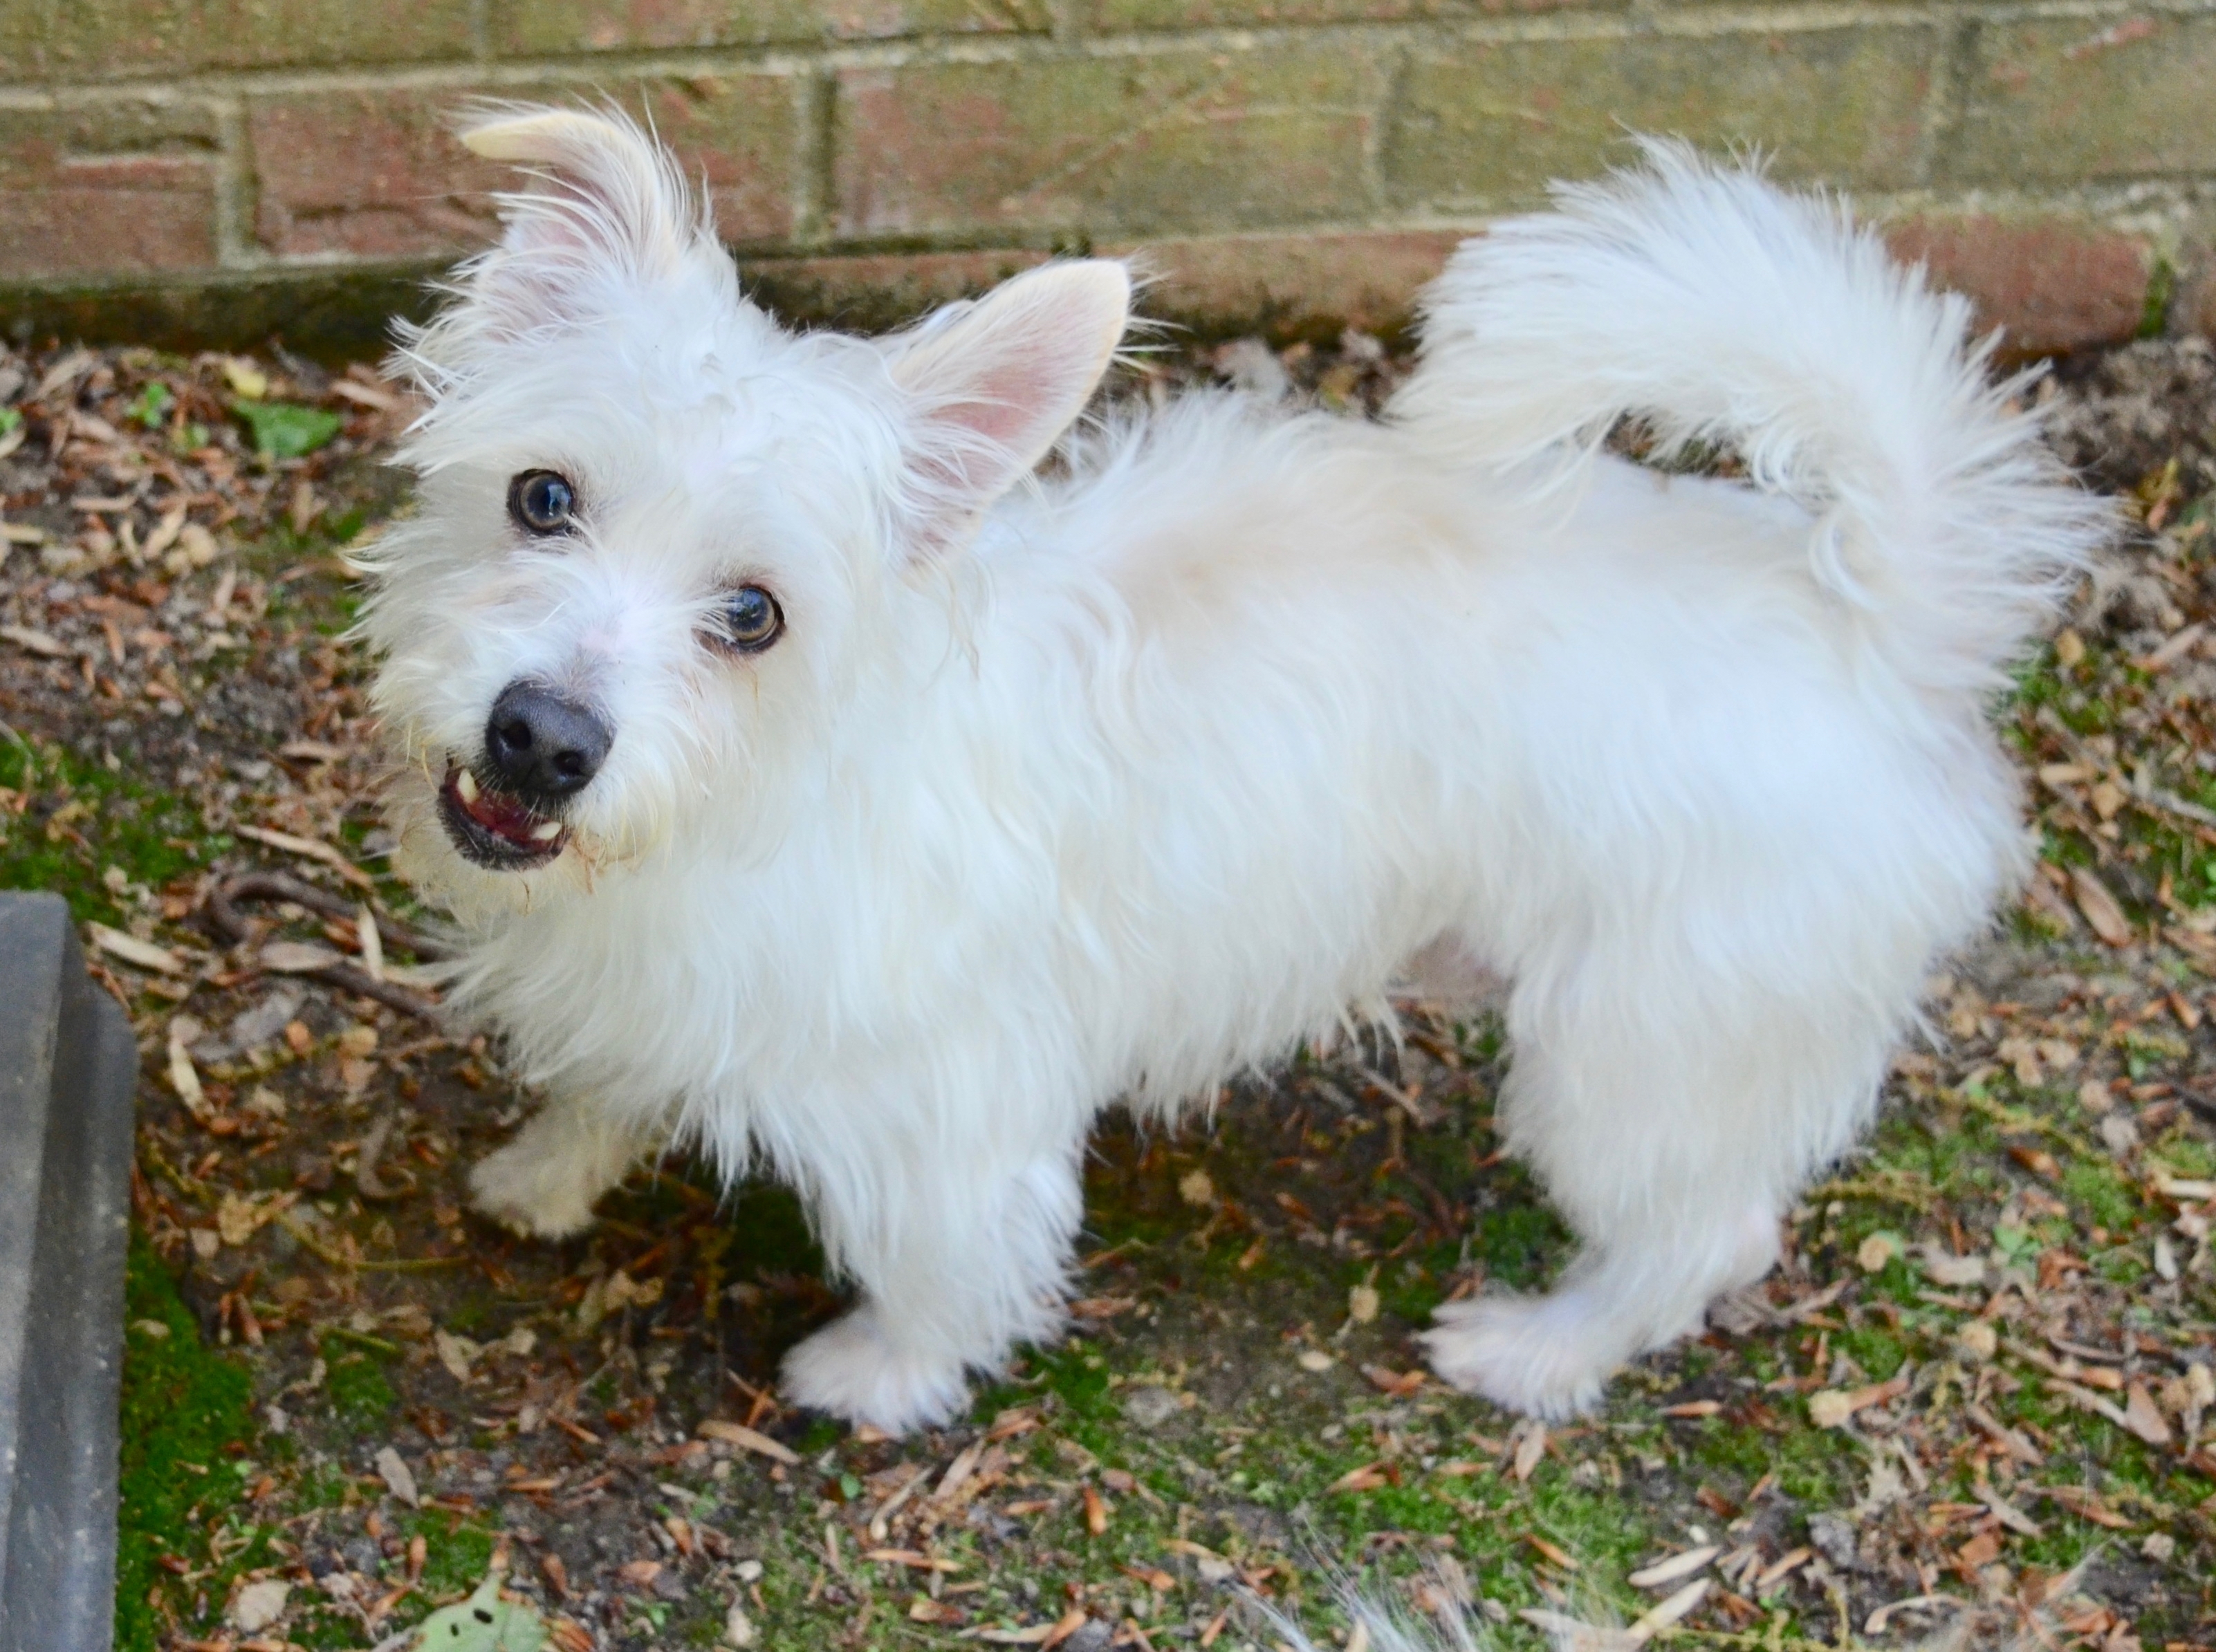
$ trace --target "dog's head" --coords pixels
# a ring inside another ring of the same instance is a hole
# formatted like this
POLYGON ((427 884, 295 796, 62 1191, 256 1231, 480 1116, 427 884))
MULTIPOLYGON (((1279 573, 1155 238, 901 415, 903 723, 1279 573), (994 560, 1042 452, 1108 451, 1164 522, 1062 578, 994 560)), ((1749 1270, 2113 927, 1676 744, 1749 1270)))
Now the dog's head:
POLYGON ((622 117, 575 110, 499 109, 463 132, 471 150, 530 169, 529 191, 502 199, 504 239, 459 273, 449 309, 404 343, 400 360, 431 402, 402 455, 421 478, 420 513, 362 556, 372 587, 363 629, 383 661, 374 702, 404 768, 393 800, 406 873, 459 911, 499 911, 590 887, 594 869, 775 832, 840 751, 957 648, 963 556, 983 511, 1026 476, 1082 409, 1124 332, 1130 284, 1121 265, 1094 261, 1045 266, 887 341, 787 333, 741 297, 733 265, 672 162, 622 117))

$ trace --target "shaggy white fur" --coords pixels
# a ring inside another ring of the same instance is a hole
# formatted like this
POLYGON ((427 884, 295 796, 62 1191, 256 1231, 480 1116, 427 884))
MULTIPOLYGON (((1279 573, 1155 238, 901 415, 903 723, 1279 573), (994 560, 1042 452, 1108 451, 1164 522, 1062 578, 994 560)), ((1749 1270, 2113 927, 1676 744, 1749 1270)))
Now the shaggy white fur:
POLYGON ((1553 1295, 1457 1304, 1428 1336, 1441 1375, 1509 1405, 1553 1416, 1590 1404, 1614 1366, 1692 1328, 1708 1300, 1770 1265, 1780 1208, 1862 1125, 1933 957, 1974 936, 2026 860, 2016 789, 1979 702, 2108 527, 1962 340, 1967 316, 1831 206, 1653 144, 1643 168, 1468 243, 1428 297, 1422 365, 1382 424, 1289 413, 1210 394, 1068 436, 1057 480, 1030 474, 1078 418, 1125 329, 1129 280, 1112 262, 1054 264, 889 341, 787 334, 748 303, 676 171, 633 126, 598 113, 494 109, 465 135, 477 150, 538 169, 498 247, 458 275, 453 304, 402 352, 432 404, 409 443, 422 509, 367 554, 405 870, 466 932, 457 999, 493 1023, 556 1109, 479 1170, 486 1207, 530 1230, 569 1232, 643 1145, 681 1139, 734 1176, 760 1163, 796 1186, 862 1305, 790 1356, 786 1385, 799 1401, 896 1432, 945 1419, 1015 1342, 1055 1331, 1080 1209, 1080 1154, 1093 1115, 1117 1099, 1165 1114, 1363 1010, 1413 955, 1458 953, 1505 981, 1515 1065, 1500 1116, 1585 1245, 1553 1295), (500 798, 488 715, 512 684, 560 696, 612 736, 590 783, 563 797, 500 798), (1746 456, 1752 483, 1657 475, 1597 451, 1622 414, 1746 456), (556 471, 575 507, 552 531, 526 531, 509 478, 556 471), (773 593, 785 629, 754 652, 735 647, 726 605, 745 588, 773 593), (458 808, 489 820, 519 859, 477 864, 458 808))

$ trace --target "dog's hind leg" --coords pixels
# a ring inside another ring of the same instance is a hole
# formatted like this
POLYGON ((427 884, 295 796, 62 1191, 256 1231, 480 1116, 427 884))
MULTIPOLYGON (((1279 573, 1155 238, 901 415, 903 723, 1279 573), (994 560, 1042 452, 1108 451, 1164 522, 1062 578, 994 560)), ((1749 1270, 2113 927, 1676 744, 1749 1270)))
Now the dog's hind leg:
POLYGON ((1639 1229, 1627 1224, 1604 1240, 1590 1240, 1553 1291, 1543 1297, 1491 1296, 1444 1305, 1423 1338, 1434 1369, 1443 1380, 1512 1409, 1551 1419, 1573 1416, 1596 1404, 1607 1377, 1629 1359, 1697 1328, 1704 1305, 1716 1296, 1762 1276, 1776 1257, 1776 1213, 1769 1203, 1747 1202, 1729 1212, 1639 1229))
POLYGON ((635 1164, 667 1138, 586 1096, 552 1099, 510 1142, 477 1164, 469 1176, 473 1203, 483 1213, 526 1236, 551 1239, 569 1237, 591 1225, 596 1201, 619 1182, 635 1164))
POLYGON ((1696 1329, 1711 1299, 1761 1277, 1776 1258, 1778 1219, 1803 1177, 1844 1147, 1871 1104, 1894 1024, 1856 995, 1837 989, 1819 1013, 1745 987, 1700 995, 1683 974, 1659 979, 1616 961, 1589 965, 1543 995, 1520 990, 1510 1016, 1516 1053, 1502 1112, 1509 1145, 1536 1169, 1585 1245, 1553 1292, 1542 1298, 1488 1297, 1443 1307, 1425 1340, 1434 1368, 1445 1380, 1516 1409, 1553 1418, 1589 1409, 1610 1373, 1626 1360, 1696 1329))
POLYGON ((1081 1219, 1080 1129, 1065 1144, 1031 1142, 1027 1156, 982 1128, 968 1139, 889 1142, 879 1161, 836 1179, 818 1174, 803 1180, 828 1254, 861 1288, 861 1302, 852 1312, 791 1350, 784 1366, 784 1391, 805 1405, 895 1434, 944 1422, 966 1403, 969 1370, 995 1368, 1017 1342, 1048 1337, 1060 1328, 1073 1238, 1081 1219))

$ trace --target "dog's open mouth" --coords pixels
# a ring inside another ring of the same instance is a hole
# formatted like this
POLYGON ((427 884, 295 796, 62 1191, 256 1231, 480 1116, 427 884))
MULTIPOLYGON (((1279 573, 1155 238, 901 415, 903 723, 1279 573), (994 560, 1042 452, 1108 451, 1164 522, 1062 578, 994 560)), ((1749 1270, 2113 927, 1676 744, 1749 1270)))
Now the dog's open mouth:
POLYGON ((466 765, 451 765, 440 790, 440 812, 449 837, 464 857, 481 867, 495 869, 523 869, 549 863, 563 851, 569 832, 562 822, 540 814, 519 801, 483 789, 466 765))

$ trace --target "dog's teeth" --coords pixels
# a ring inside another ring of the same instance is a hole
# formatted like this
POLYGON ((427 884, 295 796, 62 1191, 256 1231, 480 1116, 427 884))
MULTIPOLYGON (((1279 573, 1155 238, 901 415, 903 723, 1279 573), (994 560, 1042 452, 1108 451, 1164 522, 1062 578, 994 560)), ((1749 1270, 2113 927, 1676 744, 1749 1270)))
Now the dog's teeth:
POLYGON ((560 822, 549 820, 542 823, 533 828, 530 834, 532 839, 538 841, 550 841, 558 836, 563 828, 560 822))
POLYGON ((457 794, 465 804, 473 803, 479 798, 479 789, 471 771, 464 767, 458 774, 456 784, 457 794))

